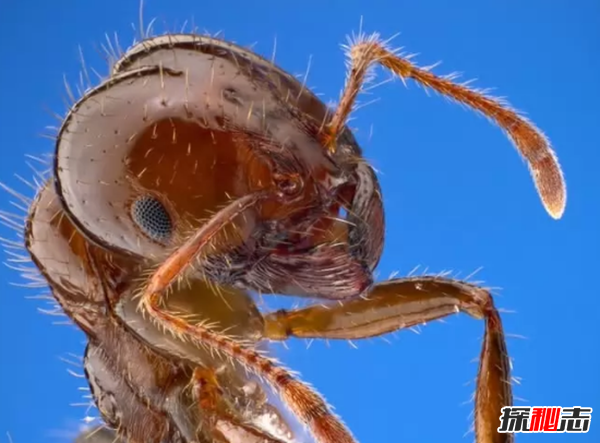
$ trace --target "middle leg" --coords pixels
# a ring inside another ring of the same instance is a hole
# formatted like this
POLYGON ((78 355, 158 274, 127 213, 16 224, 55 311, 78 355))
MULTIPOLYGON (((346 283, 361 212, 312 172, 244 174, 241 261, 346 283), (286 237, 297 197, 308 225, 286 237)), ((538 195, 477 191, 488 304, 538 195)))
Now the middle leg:
POLYGON ((215 443, 232 443, 242 441, 248 443, 284 443, 284 441, 246 422, 240 417, 239 412, 236 414, 232 407, 225 399, 217 378, 216 370, 209 368, 198 368, 194 370, 191 383, 193 394, 199 409, 200 415, 211 430, 215 443))

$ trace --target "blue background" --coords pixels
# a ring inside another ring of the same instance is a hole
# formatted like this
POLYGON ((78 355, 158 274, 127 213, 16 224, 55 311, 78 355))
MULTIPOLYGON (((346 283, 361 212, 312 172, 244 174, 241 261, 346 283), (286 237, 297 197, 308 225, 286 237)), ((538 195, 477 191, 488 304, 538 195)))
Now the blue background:
MULTIPOLYGON (((405 275, 418 265, 433 272, 452 270, 464 276, 483 266, 476 278, 498 288, 497 306, 514 312, 503 316, 514 363, 514 375, 522 382, 514 388, 521 405, 600 406, 599 352, 600 186, 598 182, 600 110, 600 4, 597 0, 415 1, 322 1, 280 2, 153 0, 146 5, 146 22, 157 16, 157 30, 179 29, 187 19, 212 33, 223 30, 225 38, 244 44, 256 43, 255 50, 269 57, 277 37, 276 62, 293 73, 303 74, 312 55, 308 84, 326 100, 336 99, 345 78, 343 53, 339 46, 350 32, 357 31, 362 14, 366 31, 379 31, 385 38, 401 31, 394 44, 420 54, 415 61, 425 66, 443 60, 436 73, 465 72, 463 79, 477 78, 476 86, 491 87, 534 120, 551 138, 565 171, 569 193, 565 217, 557 223, 543 211, 526 168, 502 133, 485 119, 409 84, 408 91, 399 80, 379 87, 361 101, 380 100, 356 112, 352 123, 367 156, 380 171, 387 209, 387 243, 379 274, 382 279, 395 270, 405 275)), ((325 395, 363 443, 386 442, 473 441, 469 427, 482 324, 462 315, 420 328, 420 335, 408 331, 358 344, 358 350, 344 342, 307 344, 294 340, 287 350, 278 345, 278 354, 325 395)), ((58 124, 46 109, 65 114, 63 73, 73 85, 79 76, 78 45, 82 46, 89 64, 106 73, 99 49, 105 34, 116 32, 125 48, 137 34, 130 25, 138 21, 138 1, 0 0, 0 181, 27 191, 12 175, 30 176, 23 155, 49 153, 53 143, 38 136, 45 126, 58 124)), ((68 375, 67 370, 82 371, 59 360, 82 353, 83 337, 71 326, 53 326, 54 318, 37 313, 43 303, 26 299, 33 291, 9 285, 22 282, 16 271, 0 269, 0 399, 0 433, 10 432, 15 443, 66 442, 86 414, 85 407, 71 407, 70 403, 83 403, 85 380, 68 375)), ((599 435, 597 416, 588 435, 519 435, 517 442, 593 442, 599 435)), ((14 233, 2 227, 0 235, 14 239, 14 233)), ((0 208, 13 211, 5 195, 0 208)))

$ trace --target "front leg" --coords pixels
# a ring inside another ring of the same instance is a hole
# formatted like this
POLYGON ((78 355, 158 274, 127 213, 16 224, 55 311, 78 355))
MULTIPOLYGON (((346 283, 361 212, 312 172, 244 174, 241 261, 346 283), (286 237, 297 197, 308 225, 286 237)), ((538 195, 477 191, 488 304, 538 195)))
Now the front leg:
POLYGON ((355 439, 339 418, 335 415, 322 397, 273 359, 253 347, 253 344, 236 338, 216 330, 207 323, 192 324, 178 313, 170 312, 164 305, 168 290, 199 257, 206 257, 213 249, 214 240, 238 216, 258 202, 263 194, 256 193, 237 199, 219 211, 181 246, 172 253, 152 274, 139 296, 139 308, 155 321, 157 325, 183 341, 188 341, 201 348, 210 350, 240 364, 252 373, 260 377, 271 385, 291 411, 302 422, 306 425, 317 443, 356 443, 355 439))
POLYGON ((475 318, 485 320, 485 333, 480 357, 475 402, 475 430, 477 443, 508 443, 513 441, 513 434, 501 434, 496 431, 500 424, 501 407, 512 405, 513 400, 510 379, 510 367, 501 320, 490 293, 486 290, 462 281, 437 277, 412 277, 392 280, 376 284, 367 296, 329 305, 316 305, 297 310, 282 310, 269 314, 265 319, 265 337, 274 340, 284 340, 290 337, 334 339, 358 339, 372 337, 439 319, 458 312, 464 312, 475 318))

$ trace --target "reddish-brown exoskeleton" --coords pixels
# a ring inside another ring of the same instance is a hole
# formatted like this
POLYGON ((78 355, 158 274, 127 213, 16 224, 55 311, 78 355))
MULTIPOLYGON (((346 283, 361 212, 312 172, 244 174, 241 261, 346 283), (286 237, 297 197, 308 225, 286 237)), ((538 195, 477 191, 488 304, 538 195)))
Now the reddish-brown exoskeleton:
MULTIPOLYGON (((295 337, 330 339, 357 339, 371 337, 438 319, 460 311, 486 322, 475 398, 475 428, 477 443, 512 442, 512 435, 497 433, 501 407, 512 404, 509 362, 500 318, 489 292, 466 282, 440 277, 409 277, 374 283, 372 276, 384 244, 384 210, 377 178, 345 124, 371 65, 378 63, 404 79, 412 79, 488 116, 506 131, 529 165, 546 210, 555 218, 562 216, 566 197, 562 173, 545 137, 532 125, 502 103, 418 67, 388 49, 376 36, 358 38, 347 49, 351 68, 338 107, 333 112, 291 76, 258 55, 230 43, 205 36, 179 34, 146 39, 122 54, 103 83, 84 93, 65 118, 58 135, 51 174, 31 206, 25 232, 27 248, 61 306, 89 338, 84 364, 92 394, 104 420, 126 443, 250 442, 287 442, 352 443, 356 440, 319 395, 266 354, 264 342, 295 337), (261 314, 247 291, 305 296, 319 302, 306 308, 261 314), (308 435, 297 433, 278 400, 290 410, 291 417, 307 427, 308 435), (278 397, 269 396, 263 381, 273 388, 278 397)), ((115 434, 103 430, 97 441, 111 440, 115 434)))

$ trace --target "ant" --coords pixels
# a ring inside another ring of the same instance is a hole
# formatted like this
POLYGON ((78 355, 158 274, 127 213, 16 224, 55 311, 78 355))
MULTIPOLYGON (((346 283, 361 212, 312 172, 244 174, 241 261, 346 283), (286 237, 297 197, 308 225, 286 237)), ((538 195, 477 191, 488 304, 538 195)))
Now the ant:
POLYGON ((466 282, 439 276, 397 278, 377 283, 372 279, 384 245, 384 209, 379 181, 345 122, 375 63, 484 114, 504 130, 528 164, 542 201, 550 217, 561 218, 567 196, 561 169, 545 135, 501 101, 418 67, 391 49, 376 35, 360 35, 346 47, 349 73, 338 106, 333 111, 291 75, 251 51, 216 38, 194 34, 170 34, 144 39, 113 60, 110 75, 75 102, 59 129, 50 173, 42 176, 36 198, 30 204, 25 230, 26 248, 59 305, 88 337, 83 366, 96 404, 106 425, 85 436, 104 443, 118 438, 127 443, 283 442, 356 443, 354 436, 317 392, 267 354, 266 341, 283 341, 291 337, 354 340, 381 335, 462 312, 485 322, 475 398, 475 431, 477 443, 513 442, 513 435, 497 433, 501 408, 512 404, 509 362, 501 320, 488 290, 466 282), (261 313, 249 292, 303 296, 317 301, 305 308, 261 313), (309 433, 302 437, 299 424, 309 433))

